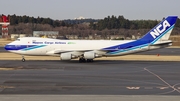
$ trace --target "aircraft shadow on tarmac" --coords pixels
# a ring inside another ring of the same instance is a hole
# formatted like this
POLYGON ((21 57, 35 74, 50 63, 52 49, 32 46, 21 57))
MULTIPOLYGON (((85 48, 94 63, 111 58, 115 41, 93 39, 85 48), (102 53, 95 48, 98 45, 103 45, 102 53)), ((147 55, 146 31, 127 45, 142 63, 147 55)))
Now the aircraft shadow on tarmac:
MULTIPOLYGON (((77 60, 66 61, 56 60, 37 60, 39 61, 35 60, 28 60, 25 62, 23 63, 30 62, 39 62, 44 63, 42 62, 47 63, 45 62, 54 63, 60 63, 58 64, 62 63, 66 63, 71 64, 69 63, 75 64, 73 63, 78 64, 124 64, 134 62, 132 63, 137 62, 150 62, 148 61, 142 61, 128 60, 94 60, 93 62, 89 62, 79 63, 79 61, 77 60)), ((158 62, 156 61, 149 61, 152 62, 158 62)))

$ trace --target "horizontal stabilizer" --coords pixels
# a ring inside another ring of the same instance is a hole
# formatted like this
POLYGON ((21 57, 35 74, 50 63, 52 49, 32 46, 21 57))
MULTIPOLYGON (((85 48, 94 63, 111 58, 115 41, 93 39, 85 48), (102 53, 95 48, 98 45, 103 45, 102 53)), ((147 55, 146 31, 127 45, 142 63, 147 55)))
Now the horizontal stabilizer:
POLYGON ((155 46, 160 45, 171 44, 173 42, 170 40, 166 40, 168 41, 159 41, 154 44, 149 45, 151 46, 155 46))

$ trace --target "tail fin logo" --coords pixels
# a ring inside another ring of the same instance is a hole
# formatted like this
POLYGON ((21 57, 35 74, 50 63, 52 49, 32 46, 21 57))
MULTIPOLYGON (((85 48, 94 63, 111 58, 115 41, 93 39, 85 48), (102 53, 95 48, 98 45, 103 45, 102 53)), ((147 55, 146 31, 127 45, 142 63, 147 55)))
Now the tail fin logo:
POLYGON ((171 26, 167 20, 165 20, 162 24, 158 25, 152 32, 150 32, 151 35, 154 39, 164 32, 166 29, 166 28, 171 26))

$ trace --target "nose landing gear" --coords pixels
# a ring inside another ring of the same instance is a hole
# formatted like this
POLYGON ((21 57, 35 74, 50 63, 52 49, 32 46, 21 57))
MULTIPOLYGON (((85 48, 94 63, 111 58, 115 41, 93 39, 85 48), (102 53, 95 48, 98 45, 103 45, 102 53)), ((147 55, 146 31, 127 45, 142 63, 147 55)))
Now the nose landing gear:
POLYGON ((25 59, 23 55, 22 58, 22 62, 25 62, 25 59))

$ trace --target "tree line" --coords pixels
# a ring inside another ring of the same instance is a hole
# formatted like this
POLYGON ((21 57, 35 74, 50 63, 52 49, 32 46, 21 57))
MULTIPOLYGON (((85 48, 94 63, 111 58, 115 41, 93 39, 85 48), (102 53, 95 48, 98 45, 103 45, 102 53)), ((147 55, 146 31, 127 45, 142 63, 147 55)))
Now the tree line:
POLYGON ((48 18, 37 17, 37 18, 26 16, 27 15, 21 16, 16 16, 15 14, 13 15, 9 15, 11 20, 10 19, 10 24, 12 25, 16 25, 20 23, 28 23, 43 24, 48 24, 54 27, 66 26, 69 27, 76 24, 91 22, 96 22, 99 20, 93 19, 77 19, 73 20, 69 19, 60 21, 61 20, 55 20, 48 18))
POLYGON ((20 23, 26 23, 41 24, 48 24, 54 27, 64 26, 68 26, 67 23, 66 25, 64 21, 55 20, 49 19, 51 18, 46 18, 38 17, 36 18, 24 15, 25 16, 18 16, 14 14, 15 15, 10 15, 10 24, 12 25, 16 25, 20 23))
MULTIPOLYGON (((160 22, 156 20, 130 20, 126 19, 122 16, 117 17, 113 16, 110 17, 110 16, 103 18, 105 19, 97 20, 85 20, 81 21, 77 20, 63 20, 61 21, 57 20, 53 20, 49 18, 45 18, 37 17, 37 18, 26 16, 21 16, 11 15, 11 20, 10 18, 11 25, 9 25, 9 33, 12 34, 27 34, 27 36, 31 36, 34 30, 35 31, 58 31, 60 36, 71 35, 76 35, 83 38, 88 36, 90 35, 94 37, 101 36, 102 39, 107 39, 109 35, 124 36, 126 39, 126 37, 130 37, 133 35, 138 36, 142 36, 158 23, 160 22)), ((178 18, 175 28, 172 33, 174 35, 178 35, 180 31, 180 21, 178 18)), ((0 31, 1 33, 1 28, 0 31)))
MULTIPOLYGON (((122 16, 119 16, 117 17, 113 15, 110 17, 111 16, 105 17, 106 18, 100 20, 90 19, 81 19, 69 20, 71 19, 66 20, 58 21, 60 20, 55 20, 48 18, 37 17, 37 18, 26 16, 27 15, 21 16, 17 16, 14 14, 15 15, 10 15, 10 21, 11 25, 16 25, 20 23, 26 23, 43 24, 48 24, 53 27, 58 27, 62 26, 71 27, 77 24, 86 23, 90 23, 89 27, 95 30, 112 29, 122 29, 120 28, 129 29, 148 29, 152 28, 160 22, 156 20, 130 20, 126 19, 122 16)), ((176 27, 180 27, 180 20, 179 18, 176 24, 176 27)))
MULTIPOLYGON (((150 29, 157 25, 160 21, 154 20, 130 20, 126 19, 122 16, 117 17, 113 15, 110 17, 111 16, 105 17, 105 18, 101 20, 96 23, 91 22, 90 25, 91 28, 94 29, 100 30, 107 29, 111 30, 112 29, 123 29, 121 28, 128 29, 150 29)), ((178 19, 176 24, 177 25, 175 26, 180 28, 180 19, 178 19)))

